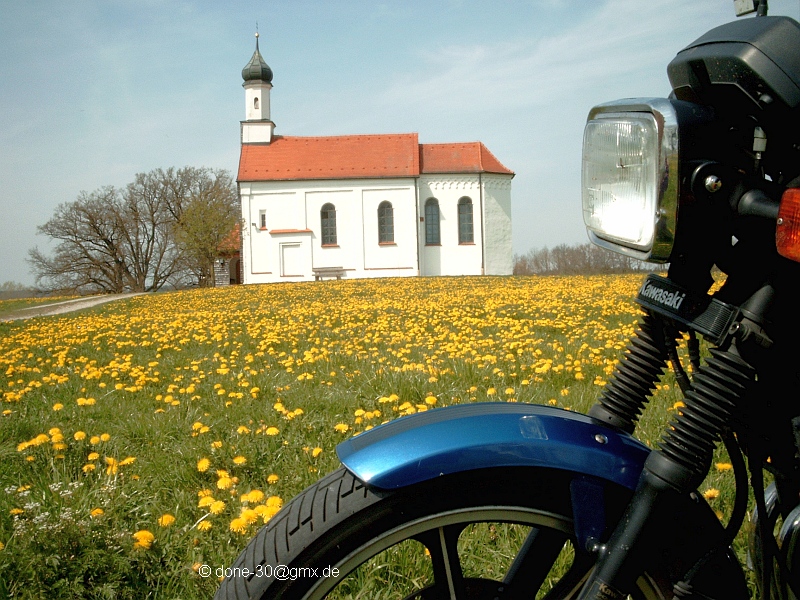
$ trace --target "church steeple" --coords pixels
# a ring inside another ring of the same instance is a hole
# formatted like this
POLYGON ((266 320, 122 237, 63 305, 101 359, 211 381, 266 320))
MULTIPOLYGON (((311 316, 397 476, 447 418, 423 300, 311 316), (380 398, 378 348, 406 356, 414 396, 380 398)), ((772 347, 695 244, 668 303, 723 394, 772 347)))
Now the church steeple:
POLYGON ((259 34, 256 32, 256 49, 251 59, 242 71, 243 84, 246 104, 245 120, 241 124, 241 143, 270 143, 275 124, 270 120, 270 91, 272 87, 272 71, 263 58, 259 49, 259 34))

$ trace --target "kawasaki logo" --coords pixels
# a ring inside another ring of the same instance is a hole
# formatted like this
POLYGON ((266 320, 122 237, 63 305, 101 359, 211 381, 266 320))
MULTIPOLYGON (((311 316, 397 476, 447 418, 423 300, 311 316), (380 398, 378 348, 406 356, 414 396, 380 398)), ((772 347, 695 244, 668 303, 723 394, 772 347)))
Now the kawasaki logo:
POLYGON ((670 307, 676 310, 679 309, 681 304, 685 298, 686 294, 677 292, 670 292, 654 285, 648 280, 640 291, 640 296, 647 298, 665 306, 670 307))

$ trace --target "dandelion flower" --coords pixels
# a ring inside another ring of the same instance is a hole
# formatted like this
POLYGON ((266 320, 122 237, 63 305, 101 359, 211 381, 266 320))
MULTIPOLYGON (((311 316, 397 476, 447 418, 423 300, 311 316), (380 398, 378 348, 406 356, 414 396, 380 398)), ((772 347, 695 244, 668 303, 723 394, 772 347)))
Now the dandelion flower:
POLYGON ((161 527, 167 527, 171 525, 175 522, 175 517, 172 515, 167 513, 158 518, 158 525, 161 527))
POLYGON ((146 530, 140 530, 133 534, 133 536, 136 541, 134 544, 135 548, 145 549, 150 549, 155 539, 155 537, 150 531, 146 530))
POLYGON ((223 490, 230 488, 233 484, 233 480, 229 477, 222 477, 218 479, 216 484, 218 489, 223 490))
POLYGON ((275 474, 270 474, 267 479, 268 484, 272 484, 276 483, 279 479, 279 476, 275 474))
POLYGON ((87 435, 85 432, 81 431, 76 431, 73 436, 74 440, 79 441, 81 441, 85 439, 87 435))
POLYGON ((230 523, 229 527, 232 532, 241 534, 245 534, 247 530, 248 524, 244 518, 240 517, 235 517, 230 523))
POLYGON ((322 448, 318 447, 316 447, 311 451, 312 457, 317 458, 322 452, 322 448))
POLYGON ((198 502, 198 506, 199 508, 203 508, 212 505, 215 501, 215 500, 212 496, 208 495, 201 497, 198 502))
POLYGON ((337 432, 344 433, 348 431, 349 430, 349 426, 347 424, 343 423, 339 423, 334 426, 334 428, 337 432))
POLYGON ((209 513, 216 515, 221 514, 225 509, 226 505, 224 501, 219 500, 212 502, 209 508, 209 513))
POLYGON ((234 464, 238 465, 242 465, 246 463, 247 459, 243 456, 239 455, 241 456, 236 456, 233 460, 234 464))
POLYGON ((101 516, 104 514, 104 510, 101 508, 95 508, 90 512, 90 516, 94 518, 101 516))
POLYGON ((269 426, 265 431, 265 434, 269 436, 275 436, 279 434, 280 433, 278 428, 273 426, 269 426))
POLYGON ((99 453, 95 452, 93 452, 88 455, 87 460, 92 461, 99 459, 99 453))
POLYGON ((63 405, 62 403, 55 403, 52 408, 53 411, 58 411, 62 410, 64 406, 63 405))
POLYGON ((733 467, 731 463, 716 463, 715 466, 717 470, 721 472, 731 470, 733 467))
POLYGON ((201 458, 197 463, 197 470, 202 473, 202 472, 206 472, 209 468, 211 463, 209 459, 207 458, 201 458))
POLYGON ((703 496, 706 500, 710 500, 715 499, 719 497, 720 492, 718 489, 714 488, 710 488, 703 492, 703 496))
POLYGON ((210 521, 204 520, 197 525, 197 529, 200 531, 204 532, 209 530, 212 528, 212 524, 210 521))

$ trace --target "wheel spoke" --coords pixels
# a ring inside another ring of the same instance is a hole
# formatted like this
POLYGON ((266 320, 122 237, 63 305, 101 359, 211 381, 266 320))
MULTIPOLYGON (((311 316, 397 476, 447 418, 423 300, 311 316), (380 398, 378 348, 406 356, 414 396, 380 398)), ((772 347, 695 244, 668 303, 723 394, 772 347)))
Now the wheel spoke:
POLYGON ((504 578, 503 583, 507 585, 512 598, 535 597, 535 593, 540 589, 552 567, 562 550, 568 538, 565 533, 551 529, 534 527, 530 531, 504 578))
POLYGON ((575 556, 573 563, 569 569, 555 585, 541 600, 569 599, 575 597, 580 590, 584 581, 594 565, 594 557, 584 553, 580 553, 575 556))
POLYGON ((433 597, 440 598, 448 598, 452 600, 464 597, 464 585, 463 574, 458 553, 457 546, 459 536, 465 525, 457 524, 437 528, 420 534, 416 539, 425 545, 431 555, 434 578, 434 583, 432 587, 433 597))

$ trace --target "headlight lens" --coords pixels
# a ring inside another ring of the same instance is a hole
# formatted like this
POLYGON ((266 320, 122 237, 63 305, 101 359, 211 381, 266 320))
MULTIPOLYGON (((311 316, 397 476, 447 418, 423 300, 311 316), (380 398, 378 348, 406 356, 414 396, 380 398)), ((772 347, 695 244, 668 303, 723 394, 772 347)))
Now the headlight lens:
POLYGON ((582 195, 584 220, 592 242, 639 259, 661 262, 668 260, 673 245, 677 212, 677 118, 670 101, 663 99, 639 99, 607 103, 591 110, 584 133, 582 177, 582 195))

